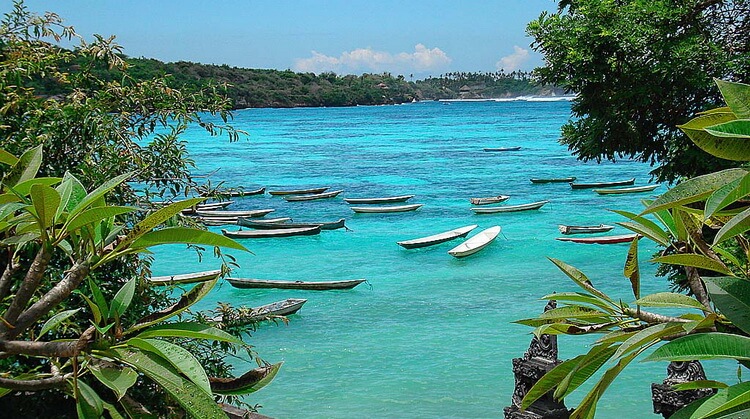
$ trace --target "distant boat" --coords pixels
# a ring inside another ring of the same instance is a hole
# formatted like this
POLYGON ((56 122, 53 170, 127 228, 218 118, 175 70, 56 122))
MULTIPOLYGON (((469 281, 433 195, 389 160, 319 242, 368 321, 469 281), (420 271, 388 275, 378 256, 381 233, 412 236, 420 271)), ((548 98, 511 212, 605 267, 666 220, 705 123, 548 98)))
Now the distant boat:
POLYGON ((521 147, 519 146, 515 146, 513 147, 508 147, 488 148, 484 148, 485 153, 486 152, 496 152, 513 151, 517 151, 521 149, 521 147))
POLYGON ((535 210, 540 208, 550 201, 549 200, 540 201, 531 203, 517 205, 505 206, 492 207, 480 208, 470 208, 477 214, 486 214, 493 213, 510 212, 514 212, 530 210, 535 210))
POLYGON ((565 177, 561 178, 534 178, 530 179, 531 182, 536 184, 551 183, 569 183, 574 181, 578 178, 574 177, 565 177))
POLYGON ((575 183, 571 182, 570 185, 572 189, 580 189, 595 188, 615 186, 620 186, 633 185, 635 181, 635 178, 631 178, 631 179, 623 181, 606 182, 590 183, 575 183))
POLYGON ((184 284, 208 281, 216 278, 221 274, 221 270, 210 270, 212 271, 207 271, 167 276, 157 276, 148 278, 147 281, 152 285, 163 285, 184 284))
POLYGON ((359 207, 350 207, 354 212, 361 213, 391 213, 413 211, 423 206, 423 204, 409 204, 411 205, 393 206, 381 206, 359 207))
POLYGON ((499 196, 490 197, 474 198, 470 198, 470 203, 474 205, 485 205, 497 203, 502 202, 508 200, 511 196, 503 195, 497 195, 499 196))
MULTIPOLYGON (((300 299, 292 298, 249 309, 246 313, 235 319, 230 320, 232 324, 238 324, 261 321, 271 316, 285 316, 297 313, 307 301, 306 299, 300 299)), ((210 319, 215 322, 221 322, 225 319, 220 315, 210 319)))
POLYGON ((345 219, 343 218, 332 222, 310 223, 276 223, 260 222, 253 220, 240 217, 237 221, 237 224, 241 226, 257 229, 288 229, 293 228, 318 227, 322 230, 333 230, 345 227, 345 219))
POLYGON ((264 194, 266 189, 265 187, 261 187, 261 188, 254 190, 247 191, 243 190, 238 190, 232 191, 225 193, 219 194, 222 196, 236 197, 240 197, 256 195, 260 195, 264 194))
POLYGON ((501 230, 501 226, 494 226, 480 232, 463 242, 463 243, 448 251, 449 254, 455 257, 459 258, 468 256, 478 252, 490 244, 497 236, 501 230))
POLYGON ((559 225, 558 228, 561 233, 566 235, 575 234, 588 234, 593 233, 606 232, 612 230, 614 226, 602 224, 597 225, 582 226, 572 225, 559 225))
POLYGON ((293 228, 266 229, 262 230, 249 230, 230 231, 222 229, 222 234, 231 238, 270 238, 309 235, 315 235, 319 234, 321 230, 320 226, 313 226, 315 227, 293 228))
POLYGON ((627 234, 625 235, 606 236, 592 237, 585 237, 581 238, 577 237, 562 237, 556 238, 556 240, 563 241, 568 241, 577 243, 596 244, 607 244, 624 243, 633 241, 639 234, 627 234))
POLYGON ((233 203, 233 201, 223 201, 225 202, 208 203, 198 204, 190 208, 182 210, 182 214, 187 215, 195 214, 197 210, 208 211, 216 210, 224 208, 233 203))
POLYGON ((206 226, 211 226, 232 225, 236 225, 238 218, 236 217, 208 217, 206 218, 198 218, 199 221, 206 226))
POLYGON ((237 288, 266 288, 289 289, 318 290, 350 289, 365 281, 365 279, 344 280, 330 281, 309 281, 273 280, 255 279, 225 278, 231 285, 237 288))
POLYGON ((404 202, 415 196, 413 195, 403 195, 401 196, 397 196, 374 198, 344 198, 344 201, 350 204, 374 204, 391 203, 404 202))
POLYGON ((196 212, 198 216, 205 217, 215 218, 217 217, 221 218, 236 217, 261 217, 276 210, 272 209, 263 209, 261 210, 255 210, 233 211, 217 211, 197 210, 196 212))
POLYGON ((327 192, 315 194, 299 195, 286 196, 284 199, 289 202, 298 201, 305 201, 323 199, 332 198, 344 191, 340 190, 335 191, 327 192))
MULTIPOLYGON (((292 220, 292 218, 288 217, 280 217, 278 218, 273 218, 267 219, 265 218, 261 219, 253 220, 254 223, 271 224, 281 224, 286 223, 292 220)), ((242 218, 246 218, 244 217, 237 217, 238 221, 238 225, 239 223, 239 219, 242 218)))
POLYGON ((620 194, 636 193, 649 192, 654 190, 660 186, 658 185, 647 185, 645 186, 641 186, 621 188, 607 189, 594 189, 593 191, 601 195, 620 194))
POLYGON ((433 235, 420 238, 397 242, 397 244, 407 249, 419 248, 426 247, 446 242, 460 237, 464 237, 471 231, 477 227, 477 225, 470 225, 467 226, 448 231, 433 235))
POLYGON ((285 190, 269 191, 269 194, 274 196, 287 195, 295 195, 316 194, 321 193, 329 189, 329 187, 322 187, 320 188, 303 189, 297 190, 285 190))

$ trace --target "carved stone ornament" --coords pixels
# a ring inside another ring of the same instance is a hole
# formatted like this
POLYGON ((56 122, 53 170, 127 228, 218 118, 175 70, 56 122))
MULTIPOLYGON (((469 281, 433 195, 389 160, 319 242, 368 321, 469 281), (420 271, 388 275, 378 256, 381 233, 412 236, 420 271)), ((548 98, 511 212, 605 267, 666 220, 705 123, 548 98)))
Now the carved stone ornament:
POLYGON ((661 414, 665 418, 669 417, 681 408, 698 399, 715 394, 716 389, 702 389, 679 391, 672 390, 672 385, 701 380, 706 380, 706 376, 701 364, 699 361, 686 361, 684 362, 671 362, 667 368, 667 377, 662 384, 652 383, 652 398, 654 413, 661 414))

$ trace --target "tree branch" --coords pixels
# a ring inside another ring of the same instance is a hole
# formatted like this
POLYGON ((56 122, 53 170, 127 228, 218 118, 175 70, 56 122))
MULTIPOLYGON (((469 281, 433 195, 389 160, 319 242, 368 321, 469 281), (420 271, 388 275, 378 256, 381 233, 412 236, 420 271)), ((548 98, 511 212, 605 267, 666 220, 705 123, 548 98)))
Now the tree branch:
POLYGON ((48 247, 43 242, 41 247, 37 253, 22 282, 17 292, 15 297, 3 317, 7 322, 11 324, 15 323, 21 313, 25 308, 31 298, 38 288, 40 284, 52 255, 48 247))
POLYGON ((691 320, 681 318, 662 315, 646 311, 629 308, 624 308, 623 313, 631 317, 641 320, 650 324, 665 323, 669 322, 686 323, 690 322, 691 320))
POLYGON ((71 358, 79 355, 93 340, 95 333, 95 327, 90 327, 75 341, 44 342, 30 341, 14 341, 0 340, 0 350, 4 352, 3 357, 14 355, 21 355, 51 357, 71 358))
POLYGON ((697 268, 685 266, 685 270, 687 278, 687 281, 691 290, 696 299, 704 305, 703 311, 708 313, 712 313, 713 311, 710 307, 710 301, 708 294, 698 273, 697 268))
POLYGON ((14 390, 27 391, 35 391, 56 388, 61 388, 66 386, 67 380, 73 376, 73 374, 68 374, 61 376, 57 376, 49 378, 33 380, 17 380, 0 377, 0 387, 14 390))
POLYGON ((14 262, 13 253, 10 249, 8 252, 8 262, 0 278, 0 300, 3 300, 6 296, 9 290, 12 283, 12 278, 15 273, 20 269, 21 265, 14 262))

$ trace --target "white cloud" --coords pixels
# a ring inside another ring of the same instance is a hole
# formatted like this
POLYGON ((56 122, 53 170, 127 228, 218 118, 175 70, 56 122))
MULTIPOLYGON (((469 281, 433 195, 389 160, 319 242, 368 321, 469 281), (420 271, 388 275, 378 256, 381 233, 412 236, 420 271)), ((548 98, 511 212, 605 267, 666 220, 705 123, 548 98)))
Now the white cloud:
POLYGON ((402 52, 394 55, 388 52, 378 51, 368 48, 362 48, 343 52, 339 57, 329 56, 312 50, 312 57, 297 59, 295 63, 295 71, 310 72, 318 73, 328 71, 333 71, 338 73, 353 72, 379 72, 388 71, 398 73, 407 73, 434 70, 446 67, 452 60, 447 54, 438 48, 429 49, 422 44, 417 44, 413 53, 402 52))
POLYGON ((514 45, 514 53, 503 57, 496 63, 496 68, 499 70, 503 70, 506 72, 511 72, 520 69, 524 63, 526 63, 529 59, 529 51, 514 45))

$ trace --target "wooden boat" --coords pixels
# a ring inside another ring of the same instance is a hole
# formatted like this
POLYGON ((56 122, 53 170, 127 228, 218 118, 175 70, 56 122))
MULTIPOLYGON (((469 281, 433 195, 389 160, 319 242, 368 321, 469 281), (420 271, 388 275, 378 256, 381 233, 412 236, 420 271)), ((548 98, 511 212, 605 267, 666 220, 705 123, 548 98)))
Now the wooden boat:
POLYGON ((283 199, 290 202, 299 201, 305 201, 323 199, 331 198, 335 197, 344 190, 336 190, 338 191, 333 191, 315 194, 287 196, 283 199))
POLYGON ((420 238, 397 242, 397 244, 407 249, 420 248, 434 245, 446 242, 460 237, 464 237, 471 231, 479 226, 476 225, 470 225, 467 226, 444 232, 433 235, 420 238))
MULTIPOLYGON (((238 324, 261 321, 273 316, 285 316, 297 313, 307 301, 306 299, 289 298, 285 300, 275 302, 257 307, 251 308, 247 313, 236 319, 232 319, 231 323, 238 324)), ((215 322, 222 322, 224 318, 220 315, 210 319, 215 322)))
POLYGON ((258 222, 254 220, 243 218, 239 218, 236 224, 246 227, 257 229, 288 229, 293 228, 318 227, 322 230, 333 230, 345 227, 345 219, 343 218, 332 222, 310 223, 276 223, 258 222))
POLYGON ((540 201, 531 203, 517 205, 505 206, 492 207, 482 208, 470 208, 477 214, 486 214, 493 213, 510 212, 514 212, 530 210, 535 210, 540 208, 550 201, 549 200, 540 201))
POLYGON ((614 186, 622 186, 633 185, 635 181, 635 178, 633 178, 623 181, 588 183, 577 183, 571 182, 570 185, 572 189, 577 189, 598 188, 614 186))
POLYGON ((325 281, 275 280, 253 279, 225 278, 231 285, 237 288, 266 288, 289 289, 316 290, 350 289, 365 281, 364 279, 325 281))
POLYGON ((182 210, 182 214, 187 215, 195 214, 198 210, 205 211, 209 211, 218 210, 224 208, 233 203, 233 201, 225 201, 223 202, 209 203, 197 204, 196 206, 182 210))
POLYGON ((521 147, 520 146, 516 146, 514 147, 508 147, 488 148, 484 148, 485 153, 486 152, 496 152, 513 151, 517 151, 521 149, 521 147))
POLYGON ((423 204, 409 204, 411 205, 393 206, 380 206, 358 207, 350 207, 354 212, 359 213, 391 213, 413 211, 423 206, 423 204))
POLYGON ((556 238, 556 240, 563 241, 568 241, 577 243, 596 244, 610 244, 632 242, 639 234, 626 234, 624 235, 607 236, 591 237, 586 237, 582 238, 576 237, 562 237, 556 238))
POLYGON ((168 276, 157 276, 148 278, 147 281, 152 285, 163 285, 184 284, 208 281, 216 278, 221 274, 221 270, 210 270, 212 271, 207 271, 183 274, 168 276))
POLYGON ((209 217, 207 218, 199 218, 200 222, 206 226, 213 226, 232 225, 236 225, 239 223, 237 222, 238 218, 236 217, 217 217, 213 218, 209 217))
POLYGON ((222 234, 231 238, 267 238, 284 237, 306 235, 315 235, 319 234, 321 230, 320 226, 313 226, 315 227, 270 229, 262 230, 249 230, 229 231, 222 228, 222 234))
POLYGON ((413 195, 403 195, 401 196, 397 196, 374 198, 344 198, 344 201, 350 204, 376 204, 391 203, 404 202, 415 196, 413 195))
POLYGON ((574 177, 565 177, 561 178, 534 178, 530 179, 531 182, 536 184, 553 183, 569 183, 574 181, 578 178, 574 177))
POLYGON ((560 233, 568 235, 573 234, 587 234, 605 232, 612 230, 614 226, 602 224, 597 225, 582 226, 572 225, 559 225, 558 228, 560 233))
MULTIPOLYGON (((266 219, 264 218, 260 219, 252 220, 253 223, 270 224, 283 224, 288 222, 292 220, 292 218, 288 217, 278 217, 280 218, 276 218, 266 219)), ((237 217, 238 224, 242 225, 239 223, 240 219, 246 219, 246 217, 237 217)))
POLYGON ((276 210, 272 209, 263 209, 261 210, 255 210, 233 211, 210 211, 200 210, 196 211, 197 215, 207 218, 214 218, 249 217, 261 217, 276 210))
POLYGON ((649 192, 654 190, 660 186, 658 185, 647 185, 645 186, 641 186, 621 188, 607 189, 594 189, 593 191, 601 195, 619 194, 636 193, 649 192))
POLYGON ((269 191, 269 194, 274 196, 289 195, 296 195, 317 194, 326 191, 330 187, 323 187, 319 188, 315 188, 296 190, 285 190, 269 191))
POLYGON ((243 190, 237 190, 224 193, 220 194, 223 196, 236 197, 243 197, 247 196, 260 195, 264 194, 266 189, 265 187, 261 187, 261 188, 254 190, 247 191, 243 190))
POLYGON ((449 254, 455 257, 459 258, 468 256, 478 252, 490 244, 497 236, 501 230, 501 226, 493 226, 478 233, 452 249, 448 251, 449 254))
POLYGON ((502 202, 508 200, 511 196, 503 195, 497 195, 499 196, 490 197, 474 198, 470 198, 470 203, 474 205, 485 205, 497 203, 502 202))

